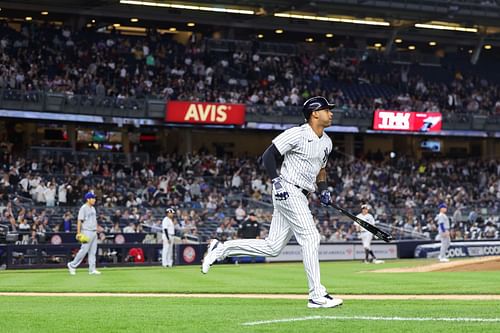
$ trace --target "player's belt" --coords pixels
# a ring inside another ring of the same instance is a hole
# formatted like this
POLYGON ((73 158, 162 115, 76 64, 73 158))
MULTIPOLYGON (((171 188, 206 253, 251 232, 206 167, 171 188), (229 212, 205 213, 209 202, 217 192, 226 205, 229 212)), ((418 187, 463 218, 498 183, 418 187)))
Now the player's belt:
POLYGON ((300 189, 302 193, 306 196, 308 196, 310 192, 304 189, 297 185, 293 185, 297 188, 300 189))

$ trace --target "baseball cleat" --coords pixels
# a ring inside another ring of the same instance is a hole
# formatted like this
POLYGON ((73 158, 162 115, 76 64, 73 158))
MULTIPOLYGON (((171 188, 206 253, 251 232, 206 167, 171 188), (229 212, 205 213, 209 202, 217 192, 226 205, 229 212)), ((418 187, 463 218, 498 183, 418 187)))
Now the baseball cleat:
POLYGON ((67 267, 69 271, 70 275, 76 275, 76 269, 72 267, 70 263, 69 264, 68 262, 67 267))
POLYGON ((214 250, 216 249, 220 242, 216 239, 212 239, 209 244, 203 260, 202 262, 202 266, 201 270, 203 274, 207 274, 209 270, 211 265, 217 260, 217 256, 214 250))
POLYGON ((328 293, 324 296, 319 298, 313 299, 309 299, 308 306, 308 308, 332 308, 343 305, 343 300, 339 298, 335 298, 331 297, 328 293))
POLYGON ((443 257, 438 259, 440 260, 438 261, 443 262, 448 262, 451 260, 447 259, 449 258, 443 257))
POLYGON ((373 262, 375 264, 383 264, 384 262, 384 260, 374 259, 373 262))
POLYGON ((101 272, 97 270, 96 270, 89 272, 89 275, 101 275, 101 272))

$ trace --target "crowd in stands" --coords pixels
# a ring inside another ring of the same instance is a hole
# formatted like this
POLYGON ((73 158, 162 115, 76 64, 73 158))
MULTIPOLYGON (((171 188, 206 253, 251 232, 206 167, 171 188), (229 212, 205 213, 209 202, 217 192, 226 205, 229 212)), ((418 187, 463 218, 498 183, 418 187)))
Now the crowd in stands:
POLYGON ((38 91, 64 93, 70 102, 75 96, 86 96, 77 100, 85 105, 108 104, 112 106, 138 108, 137 99, 152 98, 229 103, 243 103, 262 107, 248 109, 257 112, 268 112, 277 108, 301 105, 304 100, 313 95, 325 95, 348 113, 371 112, 377 108, 419 111, 441 111, 445 113, 488 114, 500 114, 500 83, 474 72, 463 72, 456 68, 435 68, 436 75, 419 71, 417 66, 402 66, 386 63, 383 58, 346 55, 340 46, 336 52, 315 54, 301 53, 285 55, 265 55, 259 53, 258 45, 251 50, 211 51, 204 40, 191 39, 187 45, 178 44, 169 34, 160 34, 154 29, 149 30, 146 37, 120 35, 116 30, 109 33, 96 32, 94 28, 84 28, 74 31, 65 26, 39 25, 35 23, 23 23, 19 32, 11 27, 3 20, 0 24, 0 89, 4 89, 4 98, 19 98, 15 91, 22 91, 26 99, 36 100, 38 91))
MULTIPOLYGON (((104 232, 115 233, 157 232, 166 207, 177 207, 176 223, 177 235, 186 240, 202 241, 215 236, 225 240, 235 238, 242 222, 252 212, 262 225, 261 237, 265 237, 272 217, 271 183, 253 157, 246 158, 218 157, 204 153, 180 155, 174 154, 159 156, 151 163, 136 159, 129 167, 99 158, 73 161, 48 157, 38 160, 13 158, 7 153, 0 156, 0 223, 7 225, 13 231, 30 230, 34 239, 37 233, 74 231, 76 215, 84 194, 92 189, 97 197, 98 220, 104 232)), ((376 220, 389 229, 396 238, 435 237, 438 229, 434 220, 439 202, 445 202, 450 207, 448 213, 452 220, 452 239, 500 238, 500 164, 498 160, 479 161, 463 159, 415 160, 403 156, 394 158, 379 152, 358 159, 343 158, 332 154, 328 167, 328 178, 335 203, 355 213, 359 212, 362 203, 369 203, 376 220)), ((308 197, 324 242, 357 239, 358 235, 351 221, 320 206, 318 196, 313 193, 308 197)))

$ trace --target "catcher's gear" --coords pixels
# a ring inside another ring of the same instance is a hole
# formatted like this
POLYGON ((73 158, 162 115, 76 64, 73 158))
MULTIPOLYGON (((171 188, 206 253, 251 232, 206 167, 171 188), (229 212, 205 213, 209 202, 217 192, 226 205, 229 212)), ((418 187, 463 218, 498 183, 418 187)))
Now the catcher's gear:
POLYGON ((75 238, 76 238, 77 241, 83 244, 86 243, 88 243, 90 239, 89 238, 89 237, 82 233, 78 233, 75 238))
POLYGON ((274 189, 275 196, 276 200, 285 200, 289 197, 289 193, 284 189, 281 183, 281 178, 279 177, 272 179, 272 182, 274 189))

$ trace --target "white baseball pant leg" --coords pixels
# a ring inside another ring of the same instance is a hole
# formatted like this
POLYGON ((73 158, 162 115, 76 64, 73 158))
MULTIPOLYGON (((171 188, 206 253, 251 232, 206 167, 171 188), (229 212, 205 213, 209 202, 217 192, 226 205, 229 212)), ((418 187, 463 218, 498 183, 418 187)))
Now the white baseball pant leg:
POLYGON ((373 235, 370 233, 366 231, 362 231, 361 234, 360 238, 361 238, 363 246, 366 249, 371 250, 371 242, 373 238, 373 235))
POLYGON ((289 194, 289 198, 285 200, 279 201, 273 197, 274 210, 270 230, 269 237, 264 240, 238 240, 225 242, 220 248, 216 250, 219 257, 248 255, 257 256, 261 255, 266 256, 277 256, 286 245, 293 233, 302 250, 303 260, 305 270, 308 282, 309 292, 309 297, 313 299, 321 297, 327 294, 326 288, 320 282, 319 252, 320 235, 317 229, 312 215, 309 209, 307 197, 303 194, 301 190, 290 184, 283 182, 282 184, 289 194))
POLYGON ((442 233, 440 236, 441 240, 440 254, 440 258, 446 258, 446 252, 447 252, 450 245, 451 241, 449 236, 444 237, 442 233))
POLYGON ((169 266, 169 267, 173 265, 173 239, 170 241, 167 240, 165 236, 163 236, 162 260, 162 266, 169 266))
POLYGON ((89 242, 82 244, 80 249, 74 259, 69 265, 73 268, 77 268, 81 263, 87 254, 88 254, 89 273, 96 269, 96 263, 97 241, 97 233, 94 231, 90 231, 84 230, 81 232, 89 238, 89 242))

